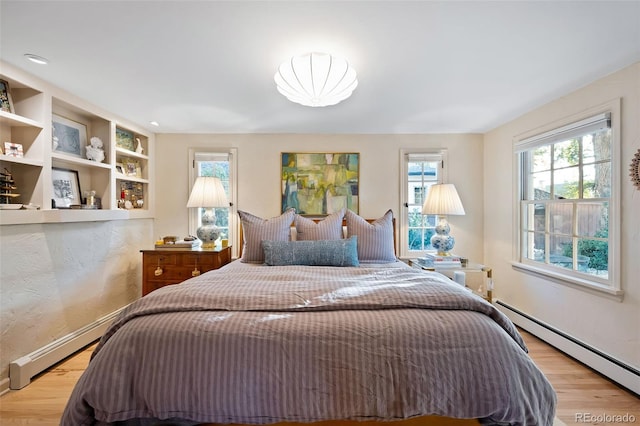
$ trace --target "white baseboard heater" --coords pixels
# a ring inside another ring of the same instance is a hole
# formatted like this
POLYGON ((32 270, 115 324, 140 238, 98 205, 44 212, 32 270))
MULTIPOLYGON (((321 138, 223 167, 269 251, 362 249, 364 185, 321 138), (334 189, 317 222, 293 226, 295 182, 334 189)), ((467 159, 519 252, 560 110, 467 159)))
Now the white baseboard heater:
POLYGON ((115 317, 125 308, 123 307, 67 335, 62 337, 43 347, 10 363, 9 369, 10 389, 21 389, 30 383, 31 378, 98 339, 102 336, 115 317))
POLYGON ((493 304, 502 312, 510 318, 513 323, 598 372, 637 395, 640 395, 640 370, 608 354, 533 317, 497 299, 493 304))

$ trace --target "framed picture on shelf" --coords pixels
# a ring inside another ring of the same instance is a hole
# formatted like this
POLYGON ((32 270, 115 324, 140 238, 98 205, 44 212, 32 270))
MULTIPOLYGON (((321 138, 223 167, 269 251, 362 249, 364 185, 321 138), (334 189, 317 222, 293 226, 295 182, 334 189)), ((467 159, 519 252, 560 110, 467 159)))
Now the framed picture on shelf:
POLYGON ((130 159, 123 159, 122 162, 124 170, 124 174, 127 176, 141 178, 142 176, 142 172, 140 163, 138 160, 130 159))
POLYGON ((53 136, 57 141, 55 151, 83 158, 83 150, 87 143, 87 127, 83 124, 55 114, 52 115, 53 131, 53 136))
POLYGON ((343 208, 347 208, 358 214, 359 196, 359 153, 281 153, 281 206, 283 212, 292 207, 301 215, 312 216, 328 215, 343 208))
POLYGON ((130 151, 135 152, 134 137, 133 133, 116 127, 116 146, 130 151))
POLYGON ((0 79, 0 109, 5 112, 14 113, 14 107, 12 99, 11 94, 9 83, 5 80, 0 79))
POLYGON ((8 142, 4 142, 4 149, 5 155, 13 157, 20 158, 24 156, 23 148, 22 144, 8 142))
POLYGON ((56 208, 71 208, 72 205, 81 205, 82 203, 78 171, 74 170, 52 167, 52 177, 53 199, 56 208))

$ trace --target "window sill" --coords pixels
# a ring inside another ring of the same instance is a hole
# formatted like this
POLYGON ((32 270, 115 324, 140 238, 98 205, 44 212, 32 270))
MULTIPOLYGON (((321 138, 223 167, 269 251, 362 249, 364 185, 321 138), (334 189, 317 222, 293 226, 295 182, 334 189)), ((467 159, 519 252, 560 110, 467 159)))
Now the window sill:
POLYGON ((619 289, 615 289, 595 282, 584 279, 550 271, 546 269, 532 265, 514 261, 512 261, 512 268, 530 274, 553 281, 557 283, 588 292, 592 294, 607 298, 621 302, 623 299, 624 291, 619 289))

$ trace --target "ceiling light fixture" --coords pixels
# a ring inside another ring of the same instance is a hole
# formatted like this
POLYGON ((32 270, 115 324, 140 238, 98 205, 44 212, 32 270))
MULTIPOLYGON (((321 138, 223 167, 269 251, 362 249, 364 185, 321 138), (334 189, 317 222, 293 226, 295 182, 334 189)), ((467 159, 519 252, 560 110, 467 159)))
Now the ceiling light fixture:
POLYGON ((334 105, 349 97, 358 84, 356 71, 350 67, 346 60, 326 53, 313 52, 299 56, 295 56, 280 65, 274 77, 279 92, 291 101, 305 106, 318 107, 334 105))
POLYGON ((28 53, 23 55, 32 62, 37 63, 35 64, 45 65, 49 63, 49 60, 43 57, 33 54, 28 53))
POLYGON ((156 121, 150 121, 150 124, 157 127, 159 126, 159 123, 156 121))

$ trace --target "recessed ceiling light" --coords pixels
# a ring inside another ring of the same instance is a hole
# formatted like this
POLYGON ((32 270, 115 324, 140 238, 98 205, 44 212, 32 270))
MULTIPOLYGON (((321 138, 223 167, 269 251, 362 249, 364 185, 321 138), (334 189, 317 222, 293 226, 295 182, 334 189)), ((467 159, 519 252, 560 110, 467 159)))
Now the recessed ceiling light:
POLYGON ((150 124, 157 127, 158 125, 159 127, 159 123, 156 121, 150 121, 150 124))
POLYGON ((35 63, 39 64, 44 65, 49 63, 49 60, 43 57, 33 54, 25 54, 24 56, 29 60, 35 63))

